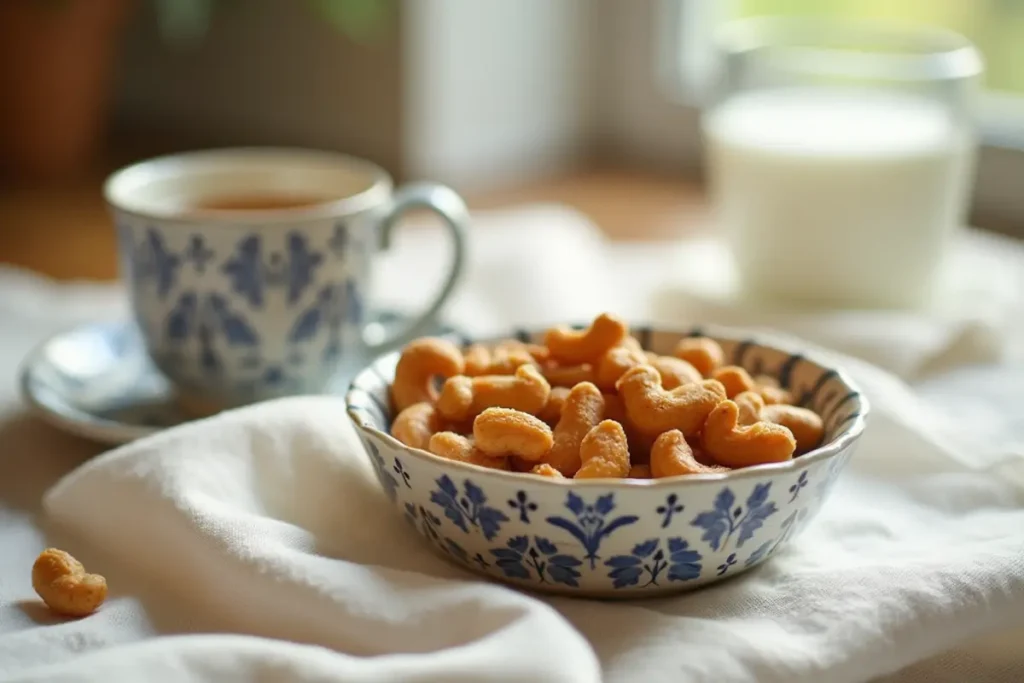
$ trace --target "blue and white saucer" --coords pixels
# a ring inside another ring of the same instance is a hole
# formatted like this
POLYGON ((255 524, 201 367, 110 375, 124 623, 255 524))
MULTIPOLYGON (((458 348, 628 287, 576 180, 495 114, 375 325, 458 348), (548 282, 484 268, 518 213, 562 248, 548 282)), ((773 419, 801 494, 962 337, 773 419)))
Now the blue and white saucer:
MULTIPOLYGON (((152 364, 145 352, 135 327, 127 322, 106 322, 83 325, 54 335, 34 350, 24 361, 21 372, 21 392, 26 403, 43 419, 64 431, 108 445, 119 445, 182 423, 194 418, 183 413, 176 403, 171 386, 152 364)), ((405 321, 405 317, 396 313, 382 311, 366 329, 367 339, 383 338, 390 328, 405 321)), ((361 368, 353 367, 340 371, 331 383, 330 393, 343 394, 353 374, 361 368)), ((455 334, 455 329, 438 322, 426 335, 455 334)))

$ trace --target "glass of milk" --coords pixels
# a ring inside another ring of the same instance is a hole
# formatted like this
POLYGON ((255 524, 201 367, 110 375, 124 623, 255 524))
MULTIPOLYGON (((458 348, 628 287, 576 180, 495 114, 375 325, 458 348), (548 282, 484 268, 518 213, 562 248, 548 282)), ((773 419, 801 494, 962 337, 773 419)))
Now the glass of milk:
POLYGON ((718 218, 734 255, 742 293, 748 297, 801 305, 853 308, 925 306, 938 290, 947 246, 965 218, 973 174, 974 141, 972 107, 983 66, 979 54, 965 38, 939 29, 811 20, 757 19, 726 24, 719 38, 723 67, 720 88, 702 117, 711 193, 718 218))

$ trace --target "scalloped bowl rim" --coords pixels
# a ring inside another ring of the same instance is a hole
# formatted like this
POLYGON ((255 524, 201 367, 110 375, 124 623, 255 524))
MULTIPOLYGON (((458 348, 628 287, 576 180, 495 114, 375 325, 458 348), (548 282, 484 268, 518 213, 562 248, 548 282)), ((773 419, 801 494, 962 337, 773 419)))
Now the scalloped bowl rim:
MULTIPOLYGON (((817 352, 796 349, 794 343, 779 342, 765 343, 759 339, 765 336, 763 332, 743 333, 743 329, 716 325, 695 325, 684 328, 655 325, 631 326, 632 330, 644 327, 655 333, 693 336, 691 330, 701 329, 701 336, 738 343, 750 342, 755 346, 796 355, 826 371, 835 373, 835 377, 852 392, 856 393, 858 405, 857 416, 832 440, 805 454, 784 462, 759 465, 718 473, 679 475, 654 479, 560 479, 495 469, 443 458, 428 451, 407 446, 388 433, 366 423, 351 399, 356 381, 366 373, 376 372, 373 367, 383 359, 400 354, 400 350, 391 351, 377 356, 363 366, 355 375, 345 395, 346 410, 356 427, 373 434, 398 449, 443 468, 519 482, 528 482, 532 485, 580 488, 676 488, 683 486, 727 482, 752 477, 779 475, 800 470, 816 462, 827 460, 843 452, 863 434, 871 407, 863 392, 844 369, 821 362, 817 357, 817 352)), ((483 343, 509 339, 509 335, 488 335, 471 341, 483 343)), ((549 328, 547 327, 528 327, 521 328, 532 334, 549 328)))

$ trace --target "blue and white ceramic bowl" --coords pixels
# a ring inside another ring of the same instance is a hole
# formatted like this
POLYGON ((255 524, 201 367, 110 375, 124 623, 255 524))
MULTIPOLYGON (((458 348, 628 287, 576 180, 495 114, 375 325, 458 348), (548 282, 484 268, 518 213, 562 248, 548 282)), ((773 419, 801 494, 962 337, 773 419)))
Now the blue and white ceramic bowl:
MULTIPOLYGON (((756 374, 771 375, 825 420, 826 435, 822 446, 789 462, 754 467, 726 473, 645 480, 560 480, 483 468, 448 460, 404 445, 389 435, 392 414, 387 394, 399 353, 384 355, 356 376, 347 395, 347 408, 386 496, 437 552, 475 572, 524 588, 587 597, 647 597, 697 588, 746 571, 781 551, 815 516, 850 457, 866 424, 869 404, 843 371, 825 366, 796 351, 765 345, 734 331, 707 328, 678 331, 640 327, 632 330, 645 349, 668 355, 682 337, 706 335, 720 342, 728 361, 756 374)), ((508 336, 538 341, 544 332, 519 330, 508 336)))

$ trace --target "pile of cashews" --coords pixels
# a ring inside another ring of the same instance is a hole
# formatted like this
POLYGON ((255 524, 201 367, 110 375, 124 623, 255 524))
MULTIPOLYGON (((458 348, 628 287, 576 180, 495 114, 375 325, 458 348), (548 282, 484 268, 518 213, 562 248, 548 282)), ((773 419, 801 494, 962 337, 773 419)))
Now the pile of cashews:
POLYGON ((818 446, 824 435, 823 419, 811 410, 793 405, 793 396, 769 376, 752 377, 744 368, 724 364, 724 354, 717 341, 697 336, 681 340, 669 356, 644 351, 621 319, 603 312, 583 331, 560 325, 547 330, 540 345, 509 339, 488 345, 473 344, 463 349, 442 338, 415 339, 401 351, 390 393, 396 414, 390 434, 409 447, 425 450, 439 457, 486 467, 554 478, 625 478, 644 479, 719 472, 787 460, 818 446))

